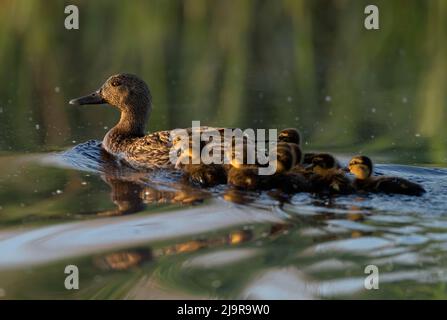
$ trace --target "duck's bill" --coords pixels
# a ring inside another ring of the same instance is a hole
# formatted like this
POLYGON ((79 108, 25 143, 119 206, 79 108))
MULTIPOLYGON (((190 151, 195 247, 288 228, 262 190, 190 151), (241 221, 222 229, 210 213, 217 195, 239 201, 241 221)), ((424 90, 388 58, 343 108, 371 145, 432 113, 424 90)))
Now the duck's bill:
POLYGON ((96 91, 89 95, 70 100, 69 103, 73 105, 84 105, 97 104, 101 104, 106 103, 106 102, 99 91, 96 91))

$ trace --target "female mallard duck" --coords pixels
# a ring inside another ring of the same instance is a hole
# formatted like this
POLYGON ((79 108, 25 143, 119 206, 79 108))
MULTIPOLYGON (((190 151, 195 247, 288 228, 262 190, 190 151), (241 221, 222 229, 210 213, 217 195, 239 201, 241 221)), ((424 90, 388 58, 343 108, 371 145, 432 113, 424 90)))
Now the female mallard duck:
POLYGON ((385 176, 375 177, 372 176, 373 166, 371 159, 365 156, 354 156, 349 163, 348 168, 351 173, 355 175, 354 187, 359 191, 387 193, 392 194, 400 194, 421 196, 425 192, 424 188, 420 185, 402 178, 385 176))
POLYGON ((329 193, 348 194, 354 191, 351 181, 338 166, 338 162, 332 155, 326 153, 316 154, 312 157, 312 163, 305 169, 312 171, 308 178, 314 192, 319 193, 329 193))
MULTIPOLYGON (((145 82, 134 75, 130 74, 118 74, 112 76, 96 91, 89 95, 71 100, 70 104, 78 105, 101 104, 107 103, 118 108, 121 113, 120 121, 105 136, 102 142, 102 146, 106 151, 120 159, 124 160, 132 166, 138 168, 171 167, 175 166, 170 160, 170 152, 172 147, 171 130, 154 132, 146 135, 145 132, 147 121, 152 109, 151 95, 148 87, 145 82)), ((200 131, 208 130, 208 127, 200 127, 200 131)), ((209 128, 212 129, 222 130, 222 128, 209 128)))

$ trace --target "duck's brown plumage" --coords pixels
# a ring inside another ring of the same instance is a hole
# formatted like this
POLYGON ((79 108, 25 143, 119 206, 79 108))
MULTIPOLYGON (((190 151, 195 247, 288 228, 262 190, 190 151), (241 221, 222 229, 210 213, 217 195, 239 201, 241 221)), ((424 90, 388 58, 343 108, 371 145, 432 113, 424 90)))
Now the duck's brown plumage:
MULTIPOLYGON (((146 134, 146 124, 152 110, 152 98, 148 87, 145 82, 134 75, 130 74, 118 74, 110 77, 98 90, 91 94, 83 97, 71 100, 69 104, 77 104, 81 105, 90 104, 102 104, 107 103, 118 108, 121 113, 120 121, 105 135, 102 143, 102 147, 111 154, 129 163, 132 167, 141 168, 168 167, 173 169, 174 165, 170 160, 170 153, 173 147, 172 138, 173 130, 160 131, 146 134)), ((224 128, 215 128, 203 126, 199 128, 200 132, 211 130, 218 130, 222 135, 224 128)), ((191 134, 192 128, 187 128, 187 133, 191 134)))

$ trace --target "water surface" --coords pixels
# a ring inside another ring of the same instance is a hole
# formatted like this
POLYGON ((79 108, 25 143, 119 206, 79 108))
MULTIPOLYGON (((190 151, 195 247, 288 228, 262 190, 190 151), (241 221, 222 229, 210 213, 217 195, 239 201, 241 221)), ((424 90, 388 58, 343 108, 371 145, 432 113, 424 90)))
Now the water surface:
POLYGON ((235 191, 223 186, 211 189, 199 189, 183 183, 179 174, 171 171, 160 171, 143 173, 117 166, 106 157, 96 141, 89 141, 65 152, 45 154, 13 154, 1 156, 0 163, 5 168, 0 177, 0 290, 3 298, 236 298, 316 298, 447 298, 445 283, 447 278, 447 169, 438 167, 420 167, 389 164, 377 165, 376 173, 398 175, 422 183, 428 192, 422 197, 379 195, 361 195, 322 197, 303 193, 288 197, 273 190, 259 193, 235 191), (80 271, 80 289, 72 292, 64 288, 64 267, 70 264, 78 266, 80 271), (370 264, 378 265, 380 273, 380 290, 364 289, 365 267, 370 264))

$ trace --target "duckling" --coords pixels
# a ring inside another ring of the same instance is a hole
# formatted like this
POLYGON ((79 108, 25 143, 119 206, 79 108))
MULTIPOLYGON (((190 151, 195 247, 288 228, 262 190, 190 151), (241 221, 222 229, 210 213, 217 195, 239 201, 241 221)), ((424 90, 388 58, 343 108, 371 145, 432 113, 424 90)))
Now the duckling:
POLYGON ((242 145, 237 145, 233 139, 232 147, 225 150, 225 154, 230 163, 227 167, 227 183, 231 186, 239 189, 252 190, 263 189, 267 187, 269 178, 258 174, 259 165, 256 161, 255 155, 256 153, 255 145, 247 141, 243 141, 242 145))
POLYGON ((291 174, 287 174, 295 165, 301 161, 302 154, 298 145, 293 143, 279 142, 276 147, 277 158, 276 160, 276 172, 272 175, 259 175, 258 172, 259 167, 251 165, 243 165, 239 164, 228 171, 228 184, 240 189, 255 190, 264 190, 278 188, 287 192, 297 192, 309 189, 308 188, 307 183, 302 175, 298 173, 291 174))
POLYGON ((200 162, 200 155, 201 151, 205 145, 205 143, 201 141, 199 148, 195 149, 192 144, 191 139, 187 148, 182 151, 177 161, 176 166, 182 170, 186 179, 193 184, 196 184, 202 187, 210 187, 226 183, 227 179, 226 172, 222 164, 204 164, 200 162))
POLYGON ((276 173, 284 173, 289 171, 298 164, 301 160, 302 153, 300 148, 298 144, 292 143, 282 142, 278 142, 276 148, 276 158, 275 162, 276 168, 276 173))
MULTIPOLYGON (((305 153, 303 157, 303 165, 311 165, 313 162, 314 157, 318 157, 322 154, 320 153, 316 153, 312 152, 314 153, 305 153)), ((334 164, 334 168, 339 169, 343 169, 343 167, 338 160, 334 158, 335 163, 334 164)))
POLYGON ((249 190, 260 190, 267 189, 269 184, 270 176, 264 176, 258 174, 258 167, 249 166, 245 167, 239 167, 241 168, 231 167, 229 170, 227 176, 227 184, 238 189, 249 190))
MULTIPOLYGON (((286 170, 280 171, 277 170, 277 173, 272 177, 273 181, 273 185, 277 188, 286 193, 306 192, 310 190, 310 185, 304 174, 304 172, 301 166, 303 155, 301 149, 298 144, 292 143, 288 143, 291 152, 292 162, 287 161, 283 160, 282 163, 291 165, 288 167, 284 166, 286 170)), ((284 149, 279 148, 277 151, 278 155, 278 159, 287 159, 290 155, 286 148, 284 149)))
POLYGON ((373 168, 373 164, 370 158, 365 156, 355 156, 350 160, 348 167, 349 170, 356 178, 354 182, 354 187, 359 191, 384 193, 393 194, 402 194, 419 196, 426 192, 422 186, 418 184, 399 177, 382 176, 378 177, 372 177, 373 168))
POLYGON ((293 143, 299 145, 300 145, 301 141, 301 136, 299 132, 296 128, 288 128, 281 131, 278 136, 278 142, 282 142, 293 143))
POLYGON ((225 149, 225 156, 229 163, 230 164, 226 167, 228 171, 232 168, 240 169, 250 167, 257 168, 259 165, 256 156, 256 144, 246 141, 242 140, 241 144, 237 144, 235 139, 233 139, 231 146, 225 149))
MULTIPOLYGON (((173 168, 174 164, 170 160, 170 153, 172 146, 171 130, 161 131, 145 134, 147 121, 152 111, 152 97, 149 89, 146 83, 135 75, 123 73, 110 76, 98 90, 86 96, 70 100, 70 104, 77 105, 108 104, 118 108, 121 113, 120 121, 110 130, 106 134, 102 142, 102 148, 117 158, 126 162, 132 167, 138 169, 149 169, 160 167, 173 168)), ((200 131, 209 129, 221 131, 225 128, 200 127, 200 131)))
POLYGON ((317 154, 312 158, 312 162, 306 169, 311 171, 309 178, 309 182, 313 191, 317 193, 326 193, 349 194, 354 191, 351 181, 342 170, 338 168, 337 161, 332 155, 325 153, 317 154))

